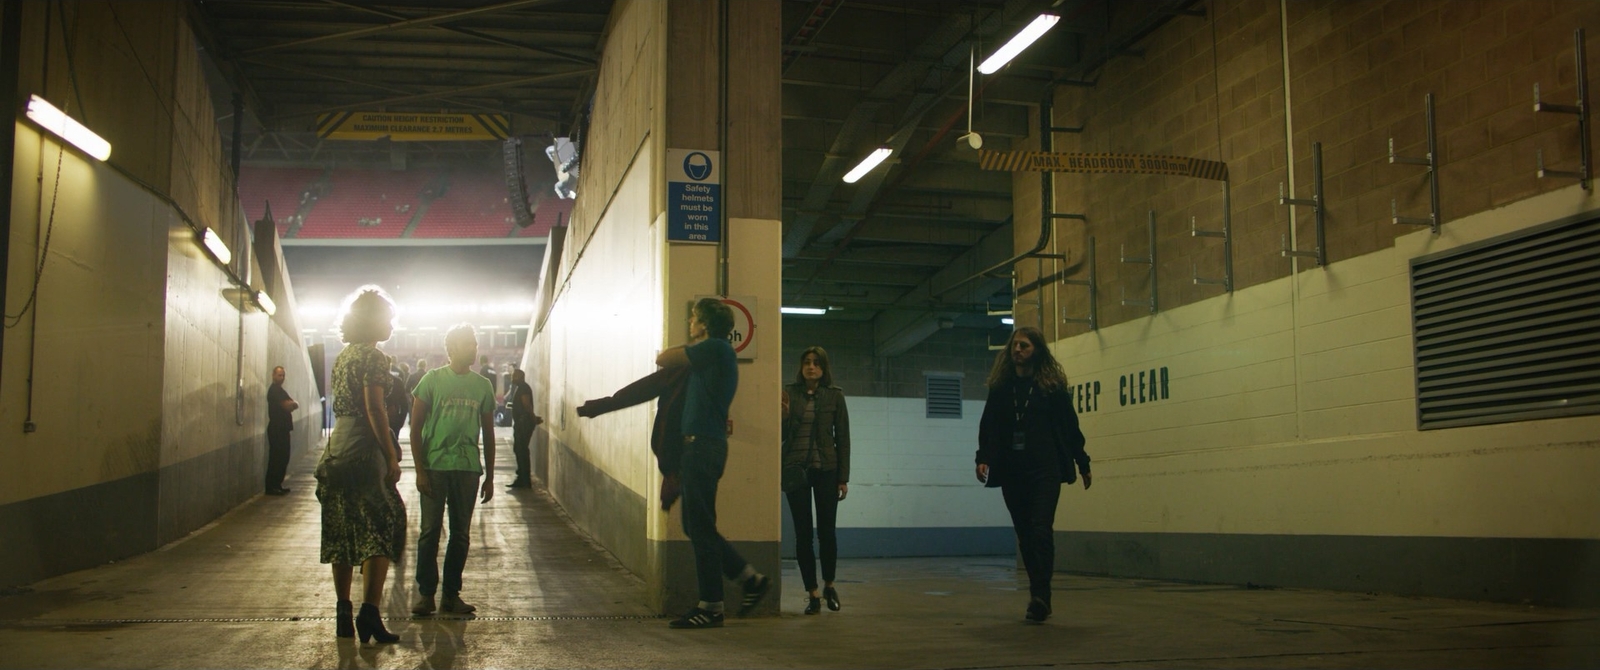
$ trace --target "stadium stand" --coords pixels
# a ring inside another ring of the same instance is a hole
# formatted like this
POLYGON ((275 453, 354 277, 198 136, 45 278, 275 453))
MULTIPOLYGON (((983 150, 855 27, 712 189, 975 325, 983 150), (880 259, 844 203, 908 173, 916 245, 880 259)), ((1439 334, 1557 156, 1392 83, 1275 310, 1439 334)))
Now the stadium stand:
MULTIPOLYGON (((259 168, 246 166, 241 169, 240 190, 246 214, 256 221, 263 216, 266 202, 270 202, 280 235, 286 238, 315 239, 394 239, 405 237, 436 239, 482 238, 534 238, 547 236, 552 226, 566 223, 574 201, 545 196, 536 205, 534 223, 520 230, 512 224, 504 173, 500 170, 413 171, 259 168), (296 227, 296 212, 306 216, 296 227)), ((548 184, 531 185, 539 191, 548 190, 548 184)))

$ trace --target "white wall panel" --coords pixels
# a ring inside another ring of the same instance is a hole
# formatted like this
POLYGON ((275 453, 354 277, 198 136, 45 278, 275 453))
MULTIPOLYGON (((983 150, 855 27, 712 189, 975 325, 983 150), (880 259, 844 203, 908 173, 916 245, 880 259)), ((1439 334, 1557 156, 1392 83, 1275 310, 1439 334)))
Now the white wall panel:
POLYGON ((1059 508, 1057 529, 1126 531, 1427 536, 1600 538, 1600 490, 1590 481, 1600 465, 1600 417, 1583 417, 1420 432, 1416 428, 1408 259, 1600 207, 1600 202, 1574 187, 1449 223, 1438 238, 1424 231, 1398 238, 1394 247, 1315 270, 1051 344, 1074 383, 1102 382, 1101 409, 1081 416, 1094 460, 1095 488, 1059 508), (1170 371, 1172 398, 1131 405, 1117 403, 1117 379, 1123 373, 1163 367, 1170 371))

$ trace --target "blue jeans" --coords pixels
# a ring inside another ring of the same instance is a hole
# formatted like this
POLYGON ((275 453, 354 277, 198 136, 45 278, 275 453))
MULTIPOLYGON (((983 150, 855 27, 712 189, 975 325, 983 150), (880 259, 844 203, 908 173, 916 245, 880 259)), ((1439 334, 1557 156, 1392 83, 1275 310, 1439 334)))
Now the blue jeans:
POLYGON ((433 495, 421 495, 421 531, 419 535, 415 579, 420 593, 427 596, 434 595, 439 584, 438 550, 445 513, 449 511, 449 535, 444 564, 443 587, 447 595, 457 595, 462 587, 462 575, 467 558, 470 541, 470 525, 479 489, 480 474, 474 472, 429 470, 428 474, 433 495))
POLYGON ((682 487, 682 517, 684 530, 693 547, 700 601, 711 603, 720 602, 724 600, 723 576, 732 581, 738 577, 747 563, 716 528, 716 502, 718 485, 726 463, 728 447, 725 439, 698 437, 686 442, 680 468, 682 487))

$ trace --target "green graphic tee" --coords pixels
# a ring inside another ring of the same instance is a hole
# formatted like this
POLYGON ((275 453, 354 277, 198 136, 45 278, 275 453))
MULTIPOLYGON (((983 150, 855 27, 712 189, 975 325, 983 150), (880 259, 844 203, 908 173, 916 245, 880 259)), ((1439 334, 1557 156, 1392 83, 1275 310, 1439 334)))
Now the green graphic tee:
POLYGON ((430 470, 482 473, 478 444, 482 428, 482 415, 494 409, 493 388, 487 379, 473 371, 457 374, 446 366, 427 371, 412 394, 430 408, 423 430, 423 466, 430 470))

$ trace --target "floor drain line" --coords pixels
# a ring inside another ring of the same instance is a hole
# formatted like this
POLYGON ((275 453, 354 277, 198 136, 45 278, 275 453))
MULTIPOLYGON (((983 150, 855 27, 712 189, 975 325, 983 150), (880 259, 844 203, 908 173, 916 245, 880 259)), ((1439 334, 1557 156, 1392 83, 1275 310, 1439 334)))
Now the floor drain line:
MULTIPOLYGON (((296 616, 292 617, 205 617, 183 618, 121 618, 99 619, 41 619, 0 621, 0 626, 11 627, 33 627, 37 628, 108 625, 210 623, 268 623, 299 622, 332 622, 336 617, 322 616, 296 616)), ((391 621, 403 620, 422 621, 532 622, 543 621, 617 621, 661 619, 664 615, 532 615, 528 616, 487 616, 465 617, 442 616, 420 617, 386 617, 391 621)))

